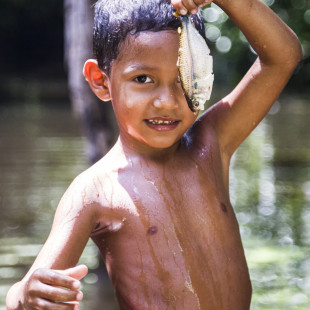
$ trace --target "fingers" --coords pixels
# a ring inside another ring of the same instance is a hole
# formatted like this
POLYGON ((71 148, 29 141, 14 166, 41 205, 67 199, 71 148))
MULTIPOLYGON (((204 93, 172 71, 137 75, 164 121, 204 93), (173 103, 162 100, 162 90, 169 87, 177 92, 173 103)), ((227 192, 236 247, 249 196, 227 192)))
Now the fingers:
POLYGON ((86 265, 80 265, 64 270, 58 270, 56 271, 62 274, 73 278, 77 280, 80 280, 87 275, 88 271, 88 269, 86 265))
POLYGON ((198 11, 199 7, 201 7, 211 3, 213 1, 211 0, 171 0, 171 2, 174 7, 179 14, 184 15, 188 13, 186 12, 190 12, 192 14, 196 14, 198 11))
POLYGON ((57 303, 42 299, 37 299, 37 300, 33 302, 26 307, 27 310, 42 310, 40 309, 49 310, 77 310, 81 307, 77 304, 71 303, 57 303))
POLYGON ((60 287, 56 287, 49 285, 45 285, 43 284, 39 286, 38 285, 33 287, 31 293, 30 291, 30 295, 32 293, 37 296, 39 293, 41 298, 44 299, 56 302, 62 302, 81 301, 83 298, 83 294, 81 291, 65 289, 60 287))
MULTIPOLYGON (((77 303, 83 299, 83 293, 77 289, 80 287, 80 282, 73 278, 50 269, 36 269, 28 280, 25 286, 25 301, 27 305, 26 309, 78 309, 80 305, 77 303)), ((78 272, 79 276, 85 273, 85 269, 84 267, 79 269, 84 271, 84 272, 78 272)))
POLYGON ((185 3, 187 10, 192 14, 196 14, 198 11, 199 5, 194 2, 194 0, 183 0, 185 3))
POLYGON ((183 4, 181 0, 171 0, 171 2, 173 6, 178 13, 182 15, 186 15, 188 11, 184 5, 183 4))
POLYGON ((43 283, 54 286, 61 287, 68 289, 77 290, 80 286, 80 281, 76 280, 73 278, 69 276, 63 274, 59 271, 46 269, 38 269, 33 274, 36 279, 43 283))

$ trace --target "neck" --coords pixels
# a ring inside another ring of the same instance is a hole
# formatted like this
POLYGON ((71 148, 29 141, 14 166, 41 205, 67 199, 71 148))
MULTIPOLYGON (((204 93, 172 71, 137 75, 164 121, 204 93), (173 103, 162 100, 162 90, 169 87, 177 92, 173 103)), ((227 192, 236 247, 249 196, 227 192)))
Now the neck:
POLYGON ((182 143, 183 142, 179 141, 171 146, 167 148, 153 148, 146 145, 141 144, 140 143, 138 147, 131 143, 126 143, 127 141, 120 136, 117 142, 117 146, 124 155, 129 159, 133 160, 136 158, 159 162, 165 162, 169 160, 174 157, 176 153, 179 149, 182 143))

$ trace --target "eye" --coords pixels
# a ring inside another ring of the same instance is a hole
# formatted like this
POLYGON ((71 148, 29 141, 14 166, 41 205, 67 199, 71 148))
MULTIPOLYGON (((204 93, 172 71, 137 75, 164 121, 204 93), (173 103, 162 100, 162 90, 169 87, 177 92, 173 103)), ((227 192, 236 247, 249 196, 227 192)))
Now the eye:
POLYGON ((144 84, 152 82, 152 79, 146 75, 142 75, 138 76, 134 79, 137 83, 144 84))

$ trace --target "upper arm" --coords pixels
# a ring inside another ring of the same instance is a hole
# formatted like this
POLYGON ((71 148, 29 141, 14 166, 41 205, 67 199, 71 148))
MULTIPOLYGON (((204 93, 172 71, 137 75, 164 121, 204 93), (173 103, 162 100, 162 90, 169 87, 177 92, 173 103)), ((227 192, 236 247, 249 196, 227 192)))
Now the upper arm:
POLYGON ((202 116, 208 123, 212 125, 217 135, 222 152, 226 153, 230 157, 236 149, 259 123, 267 113, 285 86, 295 66, 265 65, 258 58, 241 81, 233 91, 210 109, 202 116))
POLYGON ((257 0, 228 1, 224 0, 214 0, 229 16, 243 33, 259 56, 242 80, 232 92, 208 111, 202 118, 212 125, 217 135, 221 151, 223 151, 229 158, 240 144, 250 133, 264 117, 283 89, 301 58, 301 48, 298 39, 291 29, 281 21, 274 12, 261 1, 257 0))
POLYGON ((80 183, 80 176, 70 186, 62 198, 57 208, 54 219, 51 231, 44 245, 31 268, 25 278, 27 278, 31 275, 33 271, 39 268, 65 269, 76 265, 85 247, 95 223, 94 208, 94 202, 87 198, 87 190, 80 183))

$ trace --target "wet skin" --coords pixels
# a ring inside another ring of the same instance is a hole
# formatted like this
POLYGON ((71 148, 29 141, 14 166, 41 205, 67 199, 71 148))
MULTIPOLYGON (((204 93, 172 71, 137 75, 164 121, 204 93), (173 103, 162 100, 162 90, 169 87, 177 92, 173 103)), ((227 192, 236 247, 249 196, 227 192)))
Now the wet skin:
MULTIPOLYGON (((244 34, 253 48, 258 54, 258 58, 234 90, 197 119, 188 107, 179 82, 176 64, 178 51, 178 36, 177 31, 143 32, 126 40, 112 66, 111 76, 106 76, 93 60, 88 61, 84 68, 85 75, 94 93, 103 101, 111 100, 120 129, 120 136, 116 144, 104 158, 75 179, 59 203, 51 232, 36 260, 23 280, 13 285, 8 294, 7 303, 9 309, 21 309, 20 305, 33 304, 36 309, 53 309, 61 307, 59 301, 63 300, 62 309, 72 309, 73 305, 65 302, 70 301, 78 303, 77 291, 67 290, 73 285, 65 285, 59 294, 59 280, 67 282, 60 274, 50 269, 63 270, 75 266, 90 236, 97 244, 105 261, 122 309, 169 309, 246 310, 250 308, 251 287, 237 223, 229 199, 229 165, 232 154, 264 117, 284 87, 302 56, 300 44, 296 36, 268 7, 258 0, 225 1, 215 0, 217 4, 228 14, 244 34), (50 307, 46 306, 46 295, 50 301, 50 307)), ((174 0, 174 7, 179 10, 184 6, 192 11, 194 2, 174 0)), ((77 269, 81 275, 73 279, 79 279, 87 273, 85 266, 77 269)))
MULTIPOLYGON (((94 183, 98 193, 98 211, 96 227, 91 236, 98 246, 105 260, 122 309, 249 309, 250 299, 250 283, 237 223, 222 178, 217 174, 221 169, 220 157, 216 146, 212 146, 201 155, 190 151, 185 144, 180 146, 177 156, 160 163, 145 159, 121 159, 111 152, 111 171, 105 171, 108 176, 94 178, 94 183), (112 164, 113 158, 124 164, 120 167, 112 164)), ((96 171, 104 170, 102 163, 98 163, 96 171)))
POLYGON ((199 121, 189 130, 197 116, 192 113, 188 107, 178 80, 177 66, 178 36, 176 31, 144 32, 125 43, 126 50, 113 65, 110 79, 113 105, 120 129, 120 138, 110 153, 86 173, 94 182, 88 195, 97 218, 91 236, 101 251, 122 309, 185 309, 236 310, 249 309, 251 294, 251 285, 235 216, 229 200, 228 189, 228 170, 229 160, 223 159, 214 130, 205 122, 199 121), (170 120, 168 124, 158 123, 164 120, 170 120))

